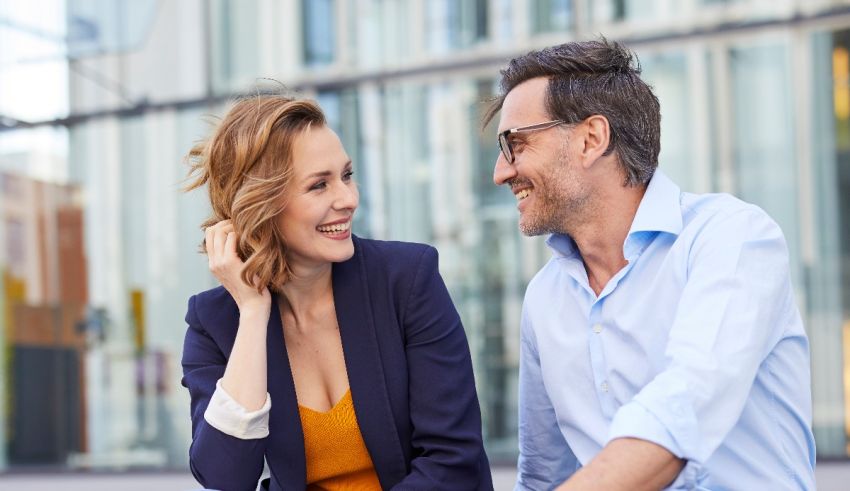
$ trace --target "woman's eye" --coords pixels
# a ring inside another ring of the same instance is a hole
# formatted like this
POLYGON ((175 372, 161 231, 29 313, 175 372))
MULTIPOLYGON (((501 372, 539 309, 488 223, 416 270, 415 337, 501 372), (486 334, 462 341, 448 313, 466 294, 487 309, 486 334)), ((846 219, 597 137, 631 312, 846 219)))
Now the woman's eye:
POLYGON ((347 171, 343 174, 343 180, 345 181, 350 181, 353 175, 353 171, 351 170, 347 171))
POLYGON ((319 182, 318 182, 312 186, 310 188, 311 191, 314 190, 324 189, 327 185, 325 181, 321 181, 319 182))

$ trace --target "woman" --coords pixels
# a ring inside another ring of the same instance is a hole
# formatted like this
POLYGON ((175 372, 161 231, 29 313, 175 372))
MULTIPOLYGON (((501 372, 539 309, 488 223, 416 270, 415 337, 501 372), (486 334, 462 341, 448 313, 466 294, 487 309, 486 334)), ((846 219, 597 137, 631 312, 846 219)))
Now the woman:
POLYGON ((203 225, 210 269, 223 286, 190 297, 183 357, 184 385, 190 390, 193 436, 190 454, 191 471, 204 487, 226 490, 254 489, 267 461, 271 479, 263 481, 263 489, 348 489, 463 490, 492 489, 489 465, 482 445, 480 416, 467 341, 457 313, 437 269, 437 252, 430 246, 360 239, 351 235, 351 222, 359 200, 351 161, 315 102, 265 95, 238 101, 222 121, 210 139, 191 150, 193 189, 207 184, 214 214, 203 225))

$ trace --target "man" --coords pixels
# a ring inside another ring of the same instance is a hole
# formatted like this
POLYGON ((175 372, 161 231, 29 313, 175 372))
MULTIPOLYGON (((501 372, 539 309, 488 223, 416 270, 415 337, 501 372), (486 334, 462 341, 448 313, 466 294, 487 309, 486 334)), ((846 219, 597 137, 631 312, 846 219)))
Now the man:
POLYGON ((509 186, 518 199, 519 227, 525 235, 551 234, 547 242, 554 255, 528 286, 522 314, 519 396, 519 456, 517 490, 731 489, 752 490, 814 489, 815 446, 812 433, 808 343, 791 287, 786 244, 779 226, 760 209, 728 195, 685 194, 657 168, 661 108, 650 87, 639 78, 640 69, 633 54, 621 45, 603 40, 569 43, 516 57, 502 72, 502 96, 496 100, 486 121, 500 111, 498 130, 500 153, 494 168, 494 183, 509 186))

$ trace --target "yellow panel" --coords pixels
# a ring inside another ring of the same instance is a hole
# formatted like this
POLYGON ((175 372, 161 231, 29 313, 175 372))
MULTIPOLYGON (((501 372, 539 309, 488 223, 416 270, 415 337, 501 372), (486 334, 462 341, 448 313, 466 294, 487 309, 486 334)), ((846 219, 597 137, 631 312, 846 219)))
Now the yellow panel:
POLYGON ((145 317, 144 292, 139 289, 133 289, 130 291, 131 299, 131 314, 133 322, 135 347, 137 351, 143 351, 145 347, 145 317))

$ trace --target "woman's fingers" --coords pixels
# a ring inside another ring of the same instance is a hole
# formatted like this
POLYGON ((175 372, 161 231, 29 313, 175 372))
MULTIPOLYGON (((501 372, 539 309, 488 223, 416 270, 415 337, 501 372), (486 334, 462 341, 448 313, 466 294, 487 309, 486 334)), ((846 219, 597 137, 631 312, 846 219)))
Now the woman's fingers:
POLYGON ((231 258, 238 257, 236 250, 237 238, 235 232, 229 230, 226 234, 224 249, 226 256, 231 258))
POLYGON ((237 257, 236 250, 237 238, 232 224, 230 220, 223 220, 209 227, 205 231, 205 244, 210 270, 216 273, 223 273, 237 257))
POLYGON ((215 253, 219 258, 224 256, 227 233, 224 229, 225 227, 220 223, 216 225, 214 233, 215 237, 215 244, 214 249, 215 253))
POLYGON ((259 279, 255 277, 252 285, 247 285, 241 278, 241 274, 244 264, 237 253, 238 237, 230 220, 223 220, 205 229, 205 245, 209 262, 209 269, 236 301, 241 311, 244 305, 245 306, 260 300, 266 307, 271 298, 268 288, 263 288, 259 294, 256 289, 259 284, 259 279))
POLYGON ((212 266, 214 247, 214 226, 210 227, 207 227, 204 232, 205 236, 204 241, 204 248, 207 255, 210 266, 212 266))

